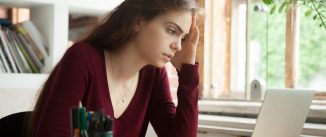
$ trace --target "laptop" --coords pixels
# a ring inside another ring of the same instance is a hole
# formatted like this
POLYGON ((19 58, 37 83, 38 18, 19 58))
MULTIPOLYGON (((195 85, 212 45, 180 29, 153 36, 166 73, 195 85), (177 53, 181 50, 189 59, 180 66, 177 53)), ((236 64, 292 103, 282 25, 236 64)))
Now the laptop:
POLYGON ((314 91, 310 90, 283 89, 269 89, 266 93, 262 106, 259 113, 255 127, 253 132, 252 137, 299 137, 303 128, 305 121, 307 117, 312 100, 314 96, 314 91))

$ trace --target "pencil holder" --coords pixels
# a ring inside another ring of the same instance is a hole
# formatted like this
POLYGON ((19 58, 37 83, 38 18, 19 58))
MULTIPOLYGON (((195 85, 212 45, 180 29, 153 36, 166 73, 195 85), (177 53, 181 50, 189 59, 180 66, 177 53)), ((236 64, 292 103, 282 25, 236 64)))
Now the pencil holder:
POLYGON ((109 132, 101 132, 95 133, 94 137, 113 137, 112 131, 107 131, 109 132))
POLYGON ((113 137, 112 127, 113 121, 111 120, 113 120, 109 115, 105 115, 104 111, 101 110, 93 112, 93 111, 86 112, 86 108, 84 107, 74 107, 70 109, 71 121, 71 127, 72 137, 113 137))

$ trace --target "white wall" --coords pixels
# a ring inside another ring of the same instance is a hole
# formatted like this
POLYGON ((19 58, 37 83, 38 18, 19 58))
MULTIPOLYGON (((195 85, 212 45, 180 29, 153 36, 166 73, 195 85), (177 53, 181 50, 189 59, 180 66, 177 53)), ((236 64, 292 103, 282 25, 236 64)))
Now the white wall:
POLYGON ((10 114, 23 111, 27 111, 32 110, 33 102, 34 104, 35 93, 37 93, 33 90, 29 89, 21 89, 17 90, 13 89, 0 89, 0 118, 1 118, 10 114))

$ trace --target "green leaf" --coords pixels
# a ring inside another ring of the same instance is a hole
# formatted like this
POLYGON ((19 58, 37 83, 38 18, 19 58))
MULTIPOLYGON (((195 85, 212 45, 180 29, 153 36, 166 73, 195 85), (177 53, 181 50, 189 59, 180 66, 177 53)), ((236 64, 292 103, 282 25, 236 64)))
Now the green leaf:
POLYGON ((278 11, 280 13, 282 13, 285 6, 287 5, 286 2, 283 2, 278 11))
POLYGON ((263 0, 263 4, 264 3, 267 5, 269 5, 273 3, 273 0, 263 0))
POLYGON ((271 16, 273 14, 274 14, 275 11, 277 6, 278 5, 274 4, 270 11, 271 16))
POLYGON ((313 16, 313 20, 317 20, 316 19, 318 15, 317 14, 313 16))
POLYGON ((306 11, 305 14, 306 17, 311 15, 313 11, 314 10, 310 9, 306 11))
POLYGON ((324 26, 323 25, 322 22, 319 26, 320 27, 324 26))
POLYGON ((270 4, 273 4, 274 2, 274 0, 270 0, 270 4))
POLYGON ((267 5, 271 4, 270 3, 270 0, 263 0, 263 3, 267 5))

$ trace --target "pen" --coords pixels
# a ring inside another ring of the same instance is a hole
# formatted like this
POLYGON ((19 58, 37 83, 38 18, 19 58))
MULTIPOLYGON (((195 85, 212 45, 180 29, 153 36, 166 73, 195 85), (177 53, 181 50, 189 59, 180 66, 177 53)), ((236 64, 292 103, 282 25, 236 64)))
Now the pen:
POLYGON ((75 107, 71 109, 71 115, 72 119, 71 117, 72 123, 72 136, 75 137, 80 137, 79 130, 79 124, 80 126, 79 122, 79 118, 80 120, 79 115, 79 108, 77 107, 75 107))

